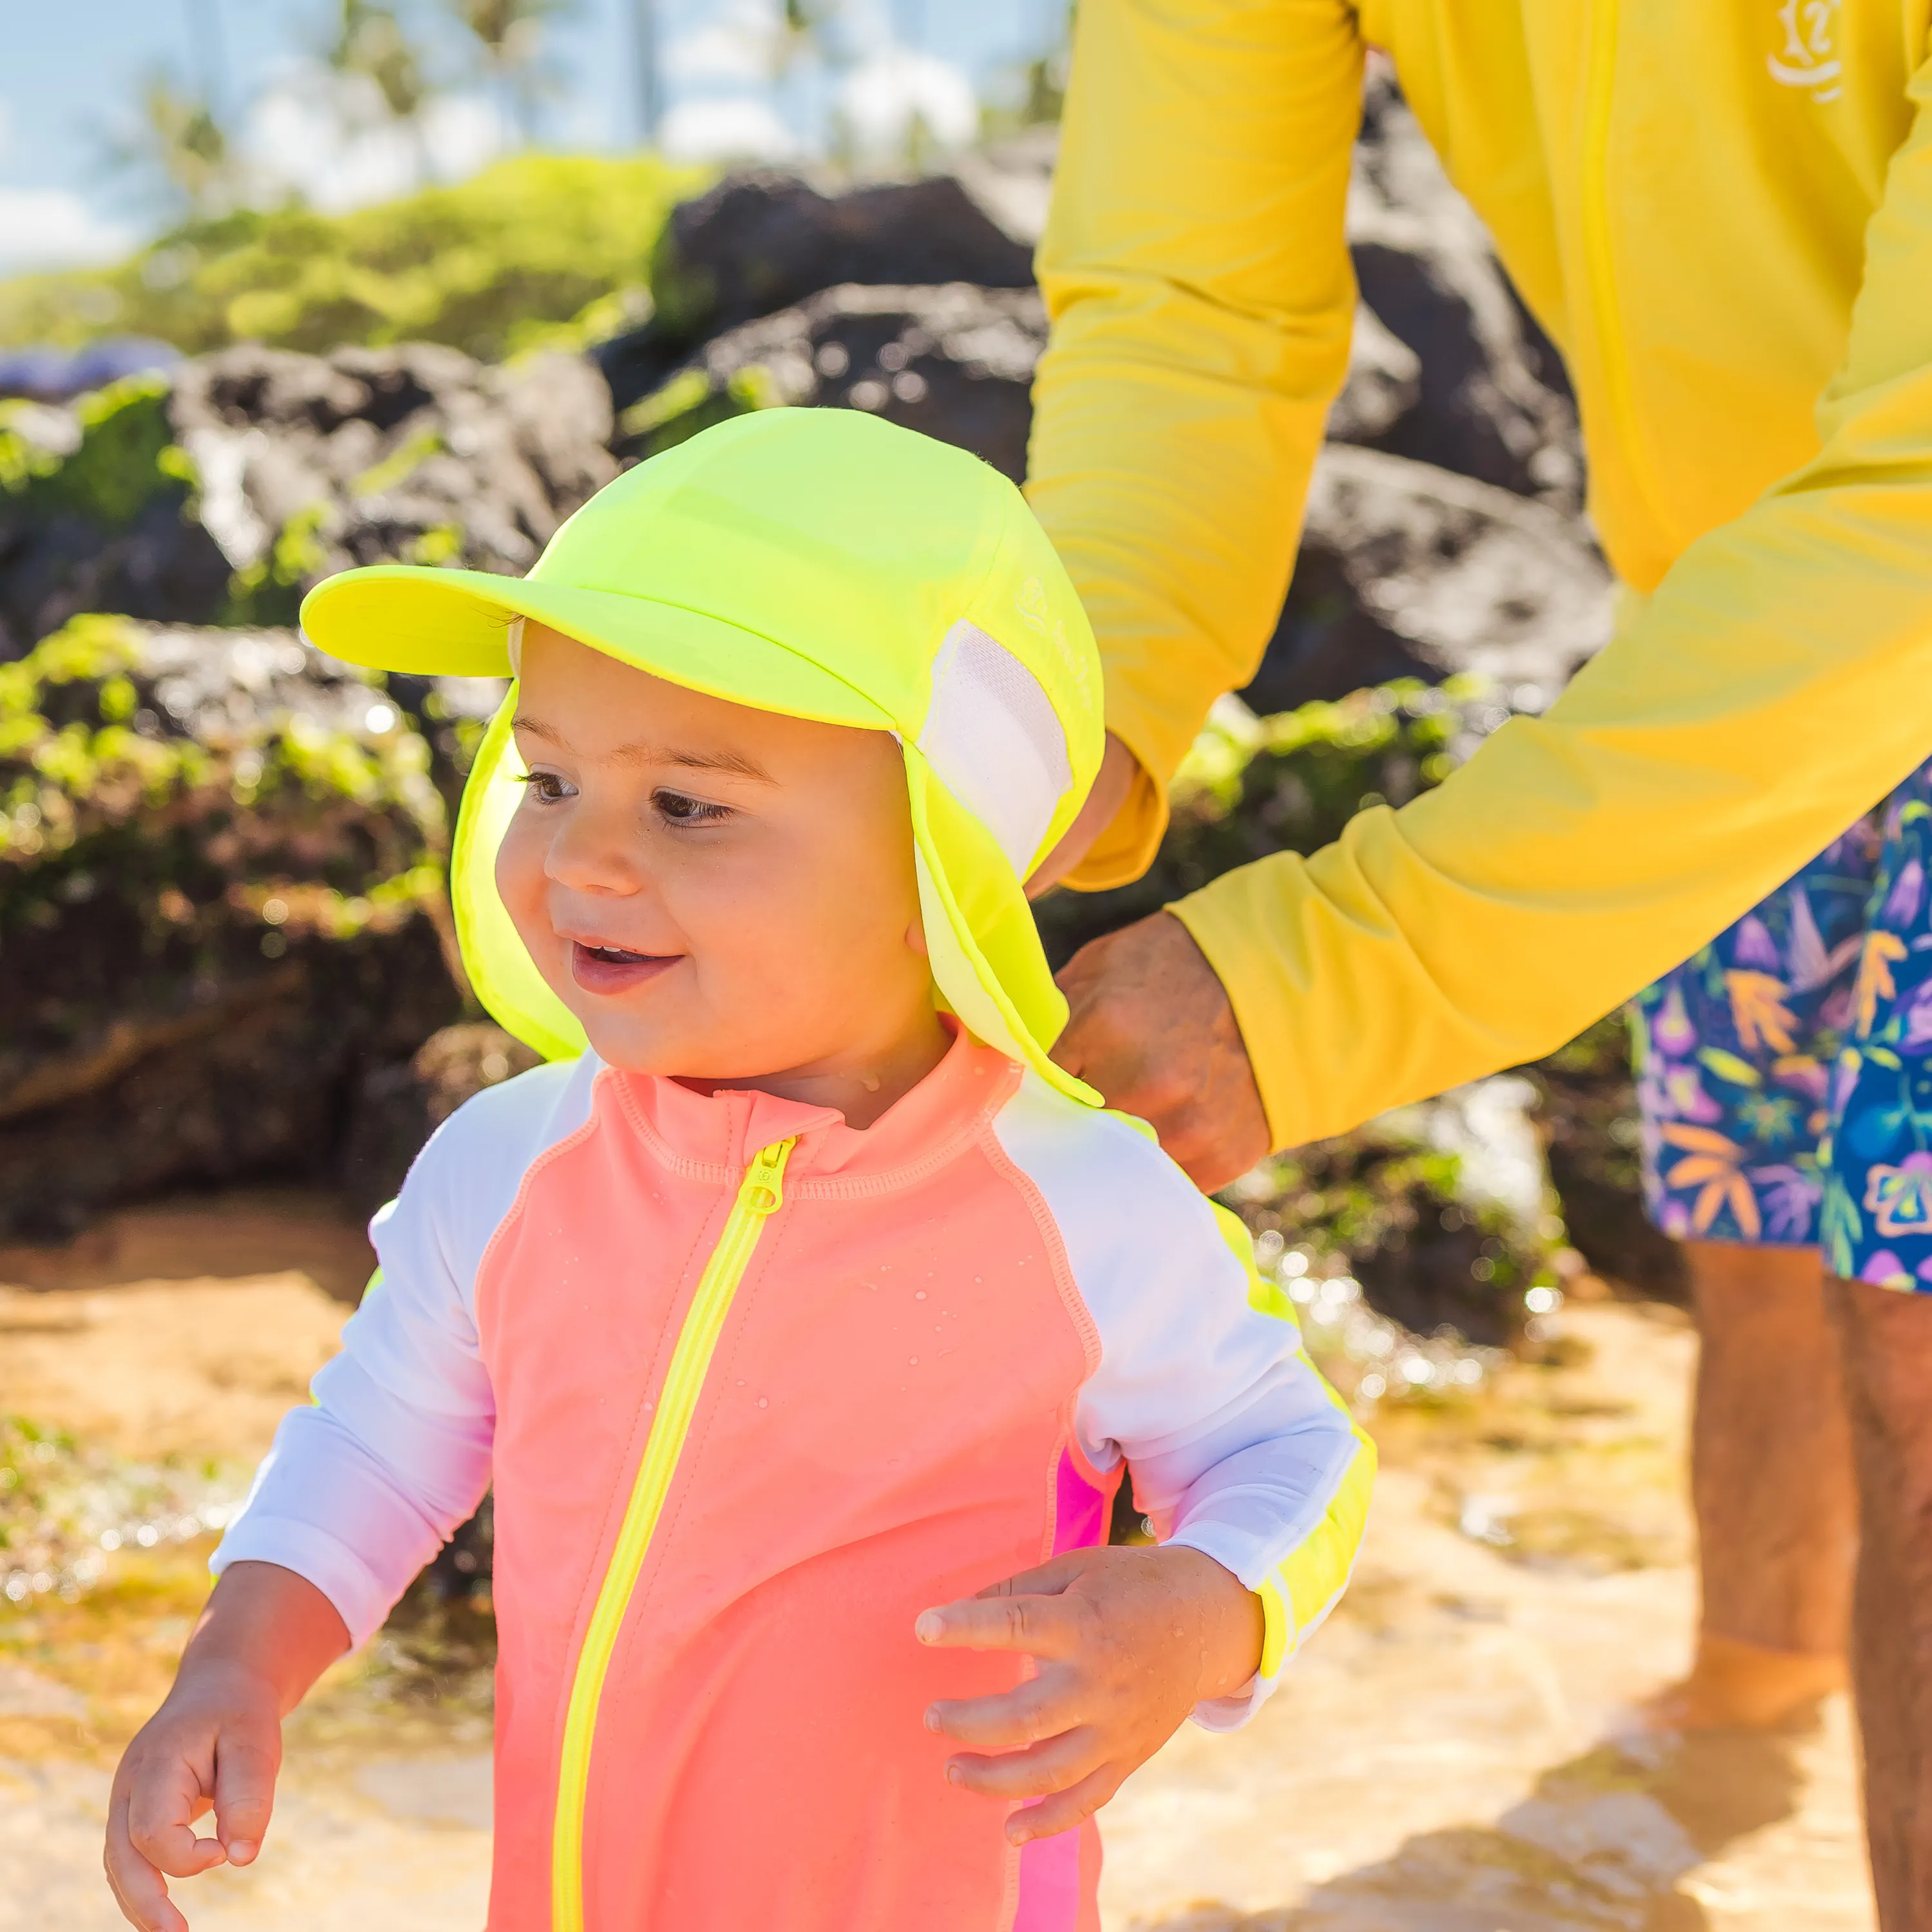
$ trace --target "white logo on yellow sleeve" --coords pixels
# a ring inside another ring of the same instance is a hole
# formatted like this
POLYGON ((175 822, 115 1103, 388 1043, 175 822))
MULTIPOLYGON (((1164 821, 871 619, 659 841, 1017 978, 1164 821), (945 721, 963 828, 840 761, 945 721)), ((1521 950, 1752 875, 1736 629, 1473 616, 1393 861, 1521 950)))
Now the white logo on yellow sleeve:
POLYGON ((1780 51, 1766 56, 1769 75, 1780 85, 1808 91, 1814 102, 1826 104, 1842 94, 1842 63, 1835 53, 1832 30, 1842 0, 1784 0, 1777 10, 1777 20, 1784 34, 1780 51))

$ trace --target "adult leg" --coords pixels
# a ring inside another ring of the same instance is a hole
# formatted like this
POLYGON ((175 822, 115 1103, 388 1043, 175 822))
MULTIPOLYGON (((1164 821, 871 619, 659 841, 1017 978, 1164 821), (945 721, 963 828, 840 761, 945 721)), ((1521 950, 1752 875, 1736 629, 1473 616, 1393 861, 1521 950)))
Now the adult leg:
POLYGON ((1853 1616, 1853 1677, 1864 1751, 1865 1807, 1874 1880, 1882 1932, 1932 1932, 1932 1297, 1840 1280, 1827 1292, 1840 1342, 1862 1520, 1853 1616))
POLYGON ((1774 1724, 1843 1684, 1856 1516, 1848 1430, 1836 1374, 1821 1261, 1814 1249, 1693 1240, 1685 1244, 1701 1340, 1692 1429, 1691 1488, 1699 1538, 1702 1602, 1696 1652, 1690 1676, 1653 1702, 1652 1720, 1675 1727, 1774 1724))

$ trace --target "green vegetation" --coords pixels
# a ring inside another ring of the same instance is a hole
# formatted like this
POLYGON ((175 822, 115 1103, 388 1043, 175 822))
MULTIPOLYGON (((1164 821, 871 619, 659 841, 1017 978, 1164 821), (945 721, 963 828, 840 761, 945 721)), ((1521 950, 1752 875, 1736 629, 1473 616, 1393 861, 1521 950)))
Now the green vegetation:
POLYGON ((1153 867, 1142 880, 1117 890, 1092 894, 1057 892, 1040 903, 1037 916, 1057 964, 1090 938, 1150 913, 1236 866, 1281 850, 1312 852, 1336 837, 1357 811, 1381 805, 1397 806, 1442 781, 1508 714, 1484 680, 1463 676, 1435 688, 1407 680, 1263 718, 1232 706, 1217 712, 1197 740, 1172 787, 1172 821, 1153 867))
POLYGON ((671 205, 702 188, 706 175, 648 156, 618 158, 525 154, 502 161, 460 186, 438 188, 335 218, 295 206, 190 221, 112 269, 38 274, 0 283, 0 346, 43 342, 70 348, 106 332, 153 335, 195 354, 247 339, 317 354, 347 344, 376 345, 412 339, 451 344, 484 360, 499 360, 551 342, 596 340, 645 313, 652 250, 671 205))
POLYGON ((168 716, 146 661, 143 628, 122 618, 81 616, 0 672, 0 950, 9 950, 68 924, 108 881, 116 912, 148 953, 217 954, 238 940, 277 958, 296 935, 338 940, 441 902, 446 817, 428 773, 429 748, 406 728, 365 736, 299 714, 278 713, 216 745, 198 741, 168 716))
POLYGON ((146 1550, 192 1539, 223 1520, 233 1494, 212 1465, 194 1468, 135 1463, 79 1445, 67 1432, 45 1428, 19 1416, 0 1415, 0 1610, 55 1596, 70 1603, 104 1576, 106 1554, 122 1549, 146 1550))
POLYGON ((1272 1157, 1224 1196, 1259 1239, 1263 1253, 1286 1240, 1306 1257, 1312 1279, 1341 1274, 1360 1284, 1372 1309, 1424 1336, 1447 1328, 1478 1346, 1515 1347, 1522 1341, 1531 1312, 1527 1292, 1556 1286, 1558 1226, 1526 1226, 1504 1206, 1470 1195, 1457 1154, 1430 1146, 1387 1121, 1272 1157))
POLYGON ((80 398, 74 407, 80 439, 78 448, 64 455, 46 448, 20 432, 19 405, 0 401, 0 501, 7 501, 13 518, 25 523, 62 514, 82 516, 108 533, 126 528, 155 496, 171 488, 184 499, 194 476, 184 452, 173 442, 166 412, 166 381, 153 375, 126 377, 80 398))

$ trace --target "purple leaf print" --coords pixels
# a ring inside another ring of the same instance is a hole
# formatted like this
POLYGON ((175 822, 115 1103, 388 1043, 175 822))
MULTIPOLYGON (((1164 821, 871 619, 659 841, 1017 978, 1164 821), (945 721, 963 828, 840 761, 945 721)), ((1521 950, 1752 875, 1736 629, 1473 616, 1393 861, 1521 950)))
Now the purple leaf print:
POLYGON ((1830 958, 1803 886, 1795 884, 1790 890, 1790 912, 1789 937, 1791 979, 1796 991, 1807 991, 1825 983, 1831 975, 1830 958))
POLYGON ((1820 1184, 1800 1169, 1787 1164, 1752 1169, 1749 1178, 1759 1186, 1760 1204, 1766 1213, 1766 1232, 1773 1240, 1800 1242, 1809 1235, 1814 1206, 1822 1192, 1820 1184))
POLYGON ((1664 1117, 1705 1124, 1714 1124, 1724 1118, 1724 1110, 1702 1088, 1700 1074, 1696 1066, 1666 1064, 1661 1068, 1659 1082, 1663 1097, 1661 1112, 1664 1117))
POLYGON ((1773 1077, 1780 1084, 1800 1091, 1814 1102, 1821 1102, 1826 1095, 1829 1076, 1826 1069, 1816 1060, 1808 1056, 1791 1056, 1782 1058, 1774 1064, 1773 1077))
POLYGON ((1780 973, 1784 964, 1776 944, 1766 925, 1754 914, 1741 920, 1735 930, 1733 954, 1736 964, 1757 968, 1775 974, 1780 973))
POLYGON ((1912 994, 1902 1012, 1903 1028, 1900 1045, 1902 1052, 1920 1057, 1932 1053, 1932 980, 1921 984, 1912 994))
POLYGON ((1882 922, 1892 932, 1908 932, 1918 916, 1923 895, 1924 870, 1918 859, 1909 860, 1900 871, 1886 898, 1881 916, 1882 922))
POLYGON ((1831 1102, 1832 1110, 1841 1116, 1856 1084, 1862 1064, 1862 1057, 1856 1050, 1848 1049, 1841 1053, 1834 1070, 1831 1102))
POLYGON ((1651 1036, 1660 1050, 1666 1055, 1680 1058, 1688 1054, 1697 1044, 1698 1036, 1688 1017, 1681 988, 1673 984, 1650 1024, 1651 1036))

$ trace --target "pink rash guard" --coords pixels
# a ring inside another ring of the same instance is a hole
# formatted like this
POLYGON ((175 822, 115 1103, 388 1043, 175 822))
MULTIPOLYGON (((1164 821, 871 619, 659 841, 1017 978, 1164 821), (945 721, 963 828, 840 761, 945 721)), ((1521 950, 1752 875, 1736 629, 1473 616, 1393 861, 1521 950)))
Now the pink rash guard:
POLYGON ((947 1743, 922 1726, 927 1702, 1010 1687, 1026 1666, 1012 1655, 925 1650, 911 1636, 915 1615, 1071 1548, 1101 1543, 1124 1465, 1159 1533, 1211 1556, 1262 1595, 1270 1628, 1262 1672, 1244 1694, 1196 1712, 1211 1729, 1241 1723, 1340 1592, 1360 1529, 1373 1454, 1301 1352, 1294 1322, 1205 1200, 1134 1126, 1067 1100, 996 1052, 962 1036, 929 1078, 863 1132, 832 1112, 747 1091, 710 1096, 584 1059, 543 1068, 480 1094, 445 1124, 373 1228, 382 1268, 308 1406, 290 1414, 214 1562, 268 1561, 302 1574, 331 1598, 359 1644, 490 1483, 496 1496, 496 1828, 490 1927, 503 1932, 551 1927, 568 1705, 679 1339, 754 1155, 791 1140, 782 1186, 718 1330, 596 1696, 572 1873, 590 1932, 1094 1932, 1100 1846, 1090 1827, 1011 1850, 1000 1828, 1008 1808, 946 1784, 947 1743))

